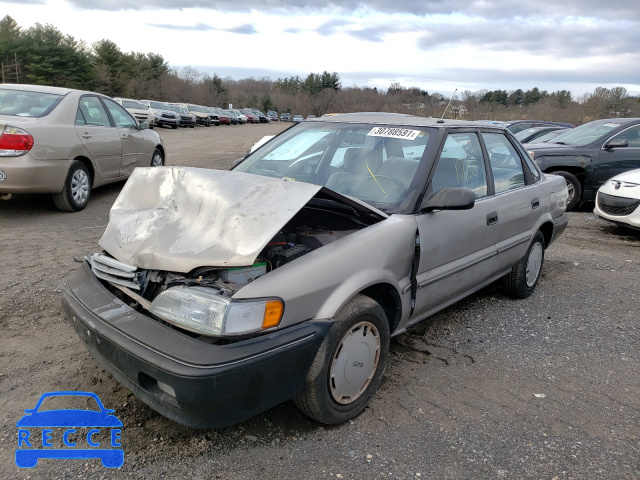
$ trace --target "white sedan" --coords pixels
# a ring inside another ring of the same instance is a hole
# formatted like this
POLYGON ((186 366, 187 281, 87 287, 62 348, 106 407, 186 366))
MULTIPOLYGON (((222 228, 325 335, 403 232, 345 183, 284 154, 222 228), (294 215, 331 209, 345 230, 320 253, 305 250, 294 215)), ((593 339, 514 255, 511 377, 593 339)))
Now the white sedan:
POLYGON ((640 169, 636 169, 617 175, 610 179, 598 190, 594 212, 599 217, 617 224, 636 229, 640 229, 640 194, 640 169))

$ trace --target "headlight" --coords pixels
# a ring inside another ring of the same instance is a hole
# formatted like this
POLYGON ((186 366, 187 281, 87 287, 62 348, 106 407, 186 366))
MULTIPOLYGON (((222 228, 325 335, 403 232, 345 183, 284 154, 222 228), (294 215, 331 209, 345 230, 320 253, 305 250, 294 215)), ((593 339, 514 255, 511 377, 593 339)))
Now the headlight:
POLYGON ((202 287, 175 287, 164 291, 154 299, 149 309, 151 313, 168 322, 190 331, 212 336, 231 336, 251 333, 279 326, 284 307, 282 301, 275 299, 259 299, 247 301, 233 301, 217 294, 216 290, 202 287))

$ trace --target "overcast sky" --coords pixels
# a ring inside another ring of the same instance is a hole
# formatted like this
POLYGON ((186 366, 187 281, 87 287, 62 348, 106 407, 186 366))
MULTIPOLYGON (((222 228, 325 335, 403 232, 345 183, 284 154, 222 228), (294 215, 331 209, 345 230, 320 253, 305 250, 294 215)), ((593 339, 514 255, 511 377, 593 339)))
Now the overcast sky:
POLYGON ((451 95, 454 90, 528 89, 536 87, 550 91, 568 89, 577 97, 598 87, 626 86, 630 94, 640 94, 640 0, 408 0, 340 1, 308 0, 0 0, 0 16, 11 15, 23 29, 37 23, 50 23, 61 31, 89 44, 102 39, 111 39, 125 52, 160 53, 172 67, 188 66, 234 79, 268 76, 274 78, 327 71, 339 73, 343 86, 374 86, 385 89, 393 82, 451 95))

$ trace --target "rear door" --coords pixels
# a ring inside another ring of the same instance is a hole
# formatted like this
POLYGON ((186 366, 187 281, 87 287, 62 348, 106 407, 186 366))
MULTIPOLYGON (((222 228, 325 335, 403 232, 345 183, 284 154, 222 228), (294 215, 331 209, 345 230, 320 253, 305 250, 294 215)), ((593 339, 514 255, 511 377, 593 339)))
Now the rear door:
POLYGON ((119 176, 120 166, 122 159, 122 147, 119 132, 112 124, 109 115, 98 97, 91 95, 85 95, 80 98, 76 115, 75 125, 76 133, 92 158, 98 175, 102 179, 109 179, 119 176))
POLYGON ((122 155, 119 173, 120 176, 129 176, 135 167, 140 166, 150 166, 151 158, 152 154, 150 142, 146 139, 145 132, 139 129, 136 121, 128 111, 115 102, 103 97, 103 101, 113 120, 121 142, 122 148, 122 155))
POLYGON ((537 171, 533 172, 525 165, 520 150, 513 145, 506 133, 499 132, 489 133, 483 132, 481 136, 488 152, 498 214, 496 231, 497 235, 497 266, 500 270, 511 268, 526 252, 530 240, 541 214, 545 199, 539 197, 540 189, 535 185, 540 179, 537 171))

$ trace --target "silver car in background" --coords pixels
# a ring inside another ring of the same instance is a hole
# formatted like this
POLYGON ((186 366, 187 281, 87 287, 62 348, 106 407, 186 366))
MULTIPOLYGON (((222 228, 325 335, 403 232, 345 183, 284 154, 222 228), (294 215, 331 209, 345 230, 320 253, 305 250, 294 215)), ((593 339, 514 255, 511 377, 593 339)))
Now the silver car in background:
POLYGON ((93 356, 134 394, 163 415, 185 425, 216 428, 239 422, 291 398, 309 416, 324 424, 337 424, 355 417, 366 407, 380 384, 389 352, 390 338, 500 278, 507 293, 521 299, 532 294, 540 278, 545 251, 565 229, 567 188, 563 178, 542 174, 510 132, 500 126, 390 114, 345 114, 300 122, 256 149, 230 171, 178 167, 135 170, 111 209, 109 223, 99 243, 104 251, 89 255, 81 268, 69 277, 62 301, 65 314, 93 356))
POLYGON ((136 167, 162 166, 165 162, 166 152, 158 134, 149 129, 146 122, 140 123, 124 108, 112 99, 98 93, 53 87, 2 84, 0 88, 0 193, 5 199, 13 194, 32 193, 52 193, 55 206, 64 211, 80 211, 87 205, 93 188, 127 178, 136 167))

